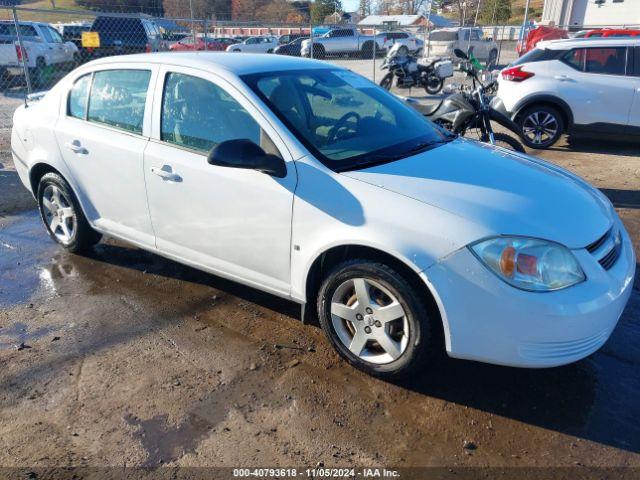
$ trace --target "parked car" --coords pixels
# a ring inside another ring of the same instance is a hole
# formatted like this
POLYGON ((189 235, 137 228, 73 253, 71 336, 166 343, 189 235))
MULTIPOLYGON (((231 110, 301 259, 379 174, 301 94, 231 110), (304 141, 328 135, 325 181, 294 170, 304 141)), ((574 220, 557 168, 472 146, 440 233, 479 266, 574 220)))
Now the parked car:
POLYGON ((416 53, 421 51, 424 45, 423 40, 407 32, 399 31, 385 32, 384 35, 386 39, 384 42, 384 48, 387 52, 396 44, 400 44, 398 53, 401 55, 407 55, 410 53, 416 53))
POLYGON ((90 31, 91 27, 91 23, 68 23, 66 24, 63 23, 59 24, 53 25, 60 34, 65 42, 69 41, 74 43, 79 50, 82 46, 82 32, 90 31))
POLYGON ((555 144, 563 133, 630 138, 640 138, 640 61, 640 39, 609 38, 605 39, 585 38, 542 42, 534 49, 503 70, 498 78, 499 86, 492 106, 512 117, 522 130, 523 140, 529 148, 547 148, 555 144))
POLYGON ((569 32, 564 29, 553 27, 539 26, 528 31, 521 42, 520 40, 516 46, 516 51, 520 57, 521 56, 533 49, 540 41, 544 41, 569 38, 569 32))
POLYGON ((116 17, 104 15, 99 15, 94 21, 91 28, 91 32, 97 32, 99 36, 100 46, 96 48, 88 48, 90 55, 94 58, 113 55, 163 51, 168 49, 168 45, 163 39, 160 30, 152 20, 143 16, 137 17, 116 17))
POLYGON ((280 45, 274 50, 274 53, 282 55, 297 56, 297 57, 301 56, 301 49, 303 41, 310 37, 299 37, 289 43, 280 45))
POLYGON ((372 58, 374 50, 381 53, 385 51, 385 43, 386 39, 383 33, 376 35, 374 41, 374 36, 360 34, 356 28, 350 27, 343 28, 335 28, 330 30, 322 36, 314 37, 312 42, 309 40, 302 41, 301 56, 306 57, 311 57, 311 45, 313 44, 313 58, 321 59, 328 55, 347 54, 358 54, 365 58, 372 58))
POLYGON ((492 38, 485 37, 481 28, 467 27, 462 28, 456 27, 435 30, 430 33, 429 52, 425 52, 425 55, 432 56, 448 56, 455 60, 454 50, 459 49, 469 56, 473 55, 477 59, 485 62, 489 65, 495 64, 498 54, 498 46, 492 38))
POLYGON ((188 36, 168 46, 170 51, 191 51, 189 50, 198 51, 202 50, 213 51, 225 51, 228 45, 214 38, 210 38, 196 37, 195 43, 193 36, 188 36))
POLYGON ((226 49, 227 52, 263 53, 273 53, 274 49, 278 46, 278 42, 277 38, 269 36, 257 36, 255 37, 250 37, 239 43, 229 45, 226 49))
POLYGON ((78 49, 72 41, 65 42, 57 30, 47 23, 35 22, 20 22, 19 24, 22 47, 18 44, 18 38, 14 21, 0 21, 0 68, 2 75, 17 76, 24 76, 23 59, 27 67, 32 84, 37 88, 44 86, 57 70, 67 71, 72 69, 78 61, 78 49))
POLYGON ((445 349, 450 356, 519 367, 548 367, 576 361, 596 351, 610 336, 632 292, 636 261, 629 236, 608 198, 575 175, 538 159, 460 138, 434 125, 405 103, 368 80, 337 65, 282 56, 182 53, 105 58, 82 66, 61 81, 39 101, 15 111, 10 147, 19 177, 36 198, 45 227, 52 239, 71 252, 87 250, 105 233, 167 257, 300 303, 306 320, 314 310, 331 343, 348 362, 371 374, 386 378, 422 374, 433 355, 445 349))
POLYGON ((626 29, 606 28, 601 29, 597 29, 585 31, 583 35, 580 35, 580 37, 587 38, 598 38, 621 37, 635 37, 640 36, 640 30, 636 29, 626 29))
POLYGON ((297 33, 299 34, 284 34, 279 36, 278 39, 278 44, 280 45, 284 45, 289 44, 301 38, 305 39, 310 37, 309 36, 308 34, 303 34, 297 33))

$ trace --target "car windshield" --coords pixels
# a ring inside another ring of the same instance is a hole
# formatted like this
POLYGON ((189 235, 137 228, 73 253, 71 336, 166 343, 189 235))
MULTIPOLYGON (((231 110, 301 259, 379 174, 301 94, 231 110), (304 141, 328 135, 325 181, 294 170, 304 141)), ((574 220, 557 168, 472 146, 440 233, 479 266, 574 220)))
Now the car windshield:
POLYGON ((427 120, 415 110, 382 88, 362 77, 346 70, 332 69, 271 72, 244 76, 243 79, 309 150, 328 167, 338 171, 362 168, 373 164, 388 162, 412 155, 450 140, 453 136, 427 120))

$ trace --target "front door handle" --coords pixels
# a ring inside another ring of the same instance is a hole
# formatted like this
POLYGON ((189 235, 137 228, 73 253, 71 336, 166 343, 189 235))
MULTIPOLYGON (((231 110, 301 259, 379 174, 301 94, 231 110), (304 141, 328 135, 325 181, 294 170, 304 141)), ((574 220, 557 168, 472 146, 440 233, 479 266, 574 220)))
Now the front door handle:
POLYGON ((555 75, 554 78, 561 81, 566 81, 571 80, 569 79, 571 78, 566 75, 555 75))
POLYGON ((65 143, 65 147, 77 154, 86 155, 89 153, 87 149, 83 147, 82 146, 79 140, 72 140, 74 141, 65 143))
POLYGON ((164 180, 174 182, 181 182, 182 178, 177 174, 173 172, 170 166, 166 165, 161 167, 151 166, 150 171, 154 174, 160 177, 164 180))

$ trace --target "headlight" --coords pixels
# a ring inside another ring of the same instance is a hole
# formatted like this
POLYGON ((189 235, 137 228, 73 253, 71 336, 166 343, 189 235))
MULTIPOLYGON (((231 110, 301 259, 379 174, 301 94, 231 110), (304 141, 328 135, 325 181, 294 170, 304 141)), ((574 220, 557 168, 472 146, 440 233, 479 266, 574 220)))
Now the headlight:
POLYGON ((562 289, 581 282, 585 280, 585 275, 571 251, 560 244, 538 239, 519 237, 497 237, 479 242, 470 246, 473 253, 492 271, 502 279, 514 287, 531 291, 550 291, 562 289))

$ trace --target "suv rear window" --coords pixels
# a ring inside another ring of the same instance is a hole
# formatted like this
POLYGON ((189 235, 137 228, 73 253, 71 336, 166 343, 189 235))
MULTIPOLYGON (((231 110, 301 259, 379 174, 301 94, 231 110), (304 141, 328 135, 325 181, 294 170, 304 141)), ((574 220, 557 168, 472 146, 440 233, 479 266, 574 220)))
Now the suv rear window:
POLYGON ((616 75, 625 75, 627 51, 626 47, 604 47, 600 48, 586 48, 574 49, 566 53, 562 58, 563 62, 578 70, 589 73, 616 75))
POLYGON ((531 63, 550 60, 560 58, 566 51, 538 48, 534 48, 518 59, 511 64, 511 66, 515 66, 520 65, 526 63, 531 63))
POLYGON ((439 31, 435 31, 430 34, 430 37, 431 41, 457 41, 457 32, 439 31))

